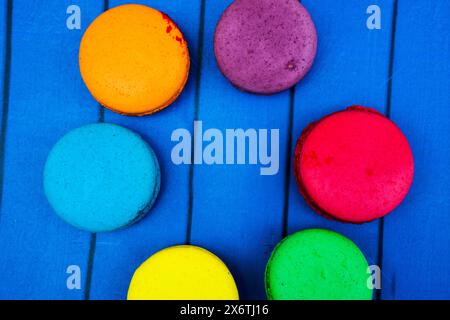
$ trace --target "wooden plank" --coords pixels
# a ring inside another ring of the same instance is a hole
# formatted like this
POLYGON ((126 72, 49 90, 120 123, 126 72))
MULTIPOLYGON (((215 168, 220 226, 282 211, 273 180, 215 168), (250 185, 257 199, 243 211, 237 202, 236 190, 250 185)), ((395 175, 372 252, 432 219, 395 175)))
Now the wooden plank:
POLYGON ((448 227, 450 223, 450 177, 448 173, 448 165, 450 161, 450 65, 450 23, 448 16, 450 9, 450 2, 445 0, 435 0, 432 4, 422 1, 415 2, 399 0, 398 11, 393 72, 391 114, 393 119, 402 129, 410 141, 415 159, 415 179, 412 189, 405 202, 396 213, 385 220, 384 239, 383 270, 391 280, 390 284, 384 287, 383 298, 388 299, 450 299, 450 257, 449 253, 450 235, 448 227))
MULTIPOLYGON (((363 250, 371 263, 378 263, 379 221, 361 226, 343 224, 326 220, 311 211, 298 193, 292 173, 288 148, 293 149, 302 129, 311 121, 351 104, 365 104, 386 113, 389 102, 387 98, 393 0, 360 1, 356 4, 343 0, 302 1, 313 15, 319 34, 319 54, 312 71, 297 88, 291 111, 288 91, 269 98, 242 93, 230 86, 217 69, 212 48, 212 35, 219 16, 231 0, 206 2, 206 9, 200 103, 197 116, 205 128, 280 129, 280 170, 277 176, 259 176, 259 166, 214 166, 200 165, 194 167, 191 243, 203 246, 219 255, 229 266, 236 278, 242 298, 264 298, 263 271, 270 252, 283 233, 283 207, 287 206, 287 231, 291 233, 308 227, 324 227, 341 232, 355 241, 363 250), (367 6, 378 4, 382 11, 382 29, 370 31, 365 28, 367 6), (284 189, 287 176, 289 192, 286 204, 284 189), (292 137, 289 131, 290 110, 292 114, 292 137)), ((49 150, 64 133, 83 124, 98 121, 98 107, 82 83, 78 70, 77 56, 82 30, 70 31, 65 28, 66 7, 77 3, 82 9, 82 28, 86 27, 103 9, 103 1, 69 0, 45 3, 35 0, 14 0, 11 73, 7 114, 0 221, 0 299, 83 299, 88 266, 91 235, 74 229, 56 217, 44 197, 42 187, 42 169, 49 150), (82 289, 70 291, 66 287, 66 267, 77 264, 82 270, 82 289)), ((449 223, 449 179, 445 165, 450 161, 449 125, 450 71, 448 63, 450 56, 449 24, 446 14, 450 8, 448 1, 437 0, 431 5, 424 2, 411 3, 405 0, 399 0, 390 114, 409 138, 415 155, 416 169, 415 183, 404 204, 385 220, 383 254, 383 299, 449 299, 450 238, 446 227, 449 223)), ((129 281, 135 268, 151 254, 164 247, 186 242, 189 206, 189 165, 175 166, 170 159, 172 131, 177 128, 193 129, 199 54, 200 2, 151 0, 142 2, 163 10, 174 18, 188 37, 192 59, 192 71, 186 91, 174 105, 156 115, 143 118, 131 118, 105 112, 105 121, 121 124, 142 134, 152 145, 159 156, 163 172, 163 184, 160 197, 152 213, 136 226, 116 233, 97 235, 94 255, 90 297, 102 299, 125 298, 129 281)), ((3 99, 6 33, 6 0, 0 0, 0 101, 3 99)), ((122 2, 113 0, 111 7, 122 2)))
POLYGON ((283 220, 284 185, 287 141, 289 134, 287 128, 289 117, 289 91, 272 96, 261 96, 241 92, 230 84, 222 75, 217 67, 213 51, 213 33, 218 20, 225 9, 232 1, 228 0, 206 1, 202 73, 198 119, 203 122, 203 132, 212 127, 218 129, 225 136, 225 129, 279 129, 279 173, 271 176, 261 176, 259 165, 196 165, 194 169, 192 227, 191 242, 213 251, 227 263, 237 282, 241 299, 265 299, 264 284, 264 269, 272 248, 280 240, 283 220))
MULTIPOLYGON (((177 23, 187 39, 191 57, 191 73, 186 87, 179 99, 172 105, 157 114, 141 118, 121 116, 105 110, 105 121, 120 124, 141 134, 153 147, 158 157, 162 172, 162 185, 158 199, 154 207, 147 217, 134 226, 118 232, 97 235, 90 298, 95 299, 124 299, 134 270, 151 255, 157 251, 169 246, 185 243, 187 226, 189 194, 189 165, 175 166, 171 160, 171 150, 173 146, 171 139, 172 132, 178 128, 185 128, 190 130, 193 126, 198 58, 198 40, 200 17, 200 0, 191 1, 177 0, 172 1, 158 0, 150 1, 136 1, 166 12, 177 23)), ((110 0, 110 8, 130 1, 110 0)))
MULTIPOLYGON (((393 0, 364 0, 357 3, 343 0, 329 0, 319 1, 305 0, 301 1, 310 12, 316 24, 319 36, 318 55, 312 71, 296 89, 293 117, 292 148, 292 158, 297 140, 304 128, 310 123, 328 114, 352 105, 361 105, 371 107, 386 113, 386 102, 390 53, 393 0), (369 6, 374 4, 380 7, 382 15, 381 30, 369 30, 366 26, 366 21, 369 16, 366 11, 369 6)), ((288 215, 288 234, 302 229, 319 227, 333 230, 342 233, 354 241, 363 251, 370 264, 378 264, 379 220, 363 225, 345 224, 325 219, 313 211, 305 202, 299 193, 292 170, 291 164, 288 215)))
POLYGON ((8 19, 7 15, 8 7, 8 2, 5 0, 1 0, 0 3, 0 108, 1 106, 0 113, 0 119, 2 118, 3 114, 5 95, 8 92, 5 92, 5 82, 6 78, 5 69, 6 57, 8 49, 7 46, 8 45, 7 38, 7 25, 8 19))
POLYGON ((3 188, 0 222, 0 297, 4 299, 78 299, 83 297, 83 290, 68 290, 66 284, 67 277, 66 270, 69 265, 78 265, 81 269, 84 281, 86 268, 89 239, 88 233, 78 231, 59 219, 51 209, 44 196, 42 184, 42 171, 48 153, 56 141, 66 132, 83 124, 97 120, 98 112, 95 104, 88 100, 78 71, 77 54, 82 30, 67 30, 66 25, 66 8, 72 4, 77 4, 82 8, 83 28, 100 12, 101 7, 90 0, 44 2, 36 0, 14 0, 12 16, 12 52, 9 109, 6 132, 6 141, 4 153, 3 188))

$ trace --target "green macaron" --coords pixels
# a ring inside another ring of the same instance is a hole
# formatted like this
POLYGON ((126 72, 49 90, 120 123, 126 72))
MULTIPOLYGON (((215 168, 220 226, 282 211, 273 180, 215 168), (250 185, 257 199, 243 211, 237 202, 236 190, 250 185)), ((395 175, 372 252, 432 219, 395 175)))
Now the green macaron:
POLYGON ((337 233, 321 229, 312 229, 301 231, 289 236, 280 242, 274 250, 266 267, 265 282, 267 297, 272 300, 372 300, 372 290, 368 285, 370 275, 368 271, 368 262, 358 247, 349 239, 337 233))

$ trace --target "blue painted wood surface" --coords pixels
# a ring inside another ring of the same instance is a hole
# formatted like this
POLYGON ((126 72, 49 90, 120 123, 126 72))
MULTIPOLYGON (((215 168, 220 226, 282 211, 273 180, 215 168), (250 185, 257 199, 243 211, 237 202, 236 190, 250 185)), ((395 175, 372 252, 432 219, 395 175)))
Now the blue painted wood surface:
POLYGON ((450 67, 449 2, 445 0, 431 2, 399 0, 302 0, 315 21, 319 36, 318 56, 311 72, 296 88, 270 97, 242 93, 230 85, 217 69, 212 44, 214 28, 221 14, 232 0, 146 0, 138 1, 166 12, 177 22, 188 40, 191 57, 191 74, 186 88, 175 104, 155 115, 142 118, 124 117, 99 108, 83 84, 78 70, 77 53, 82 33, 89 23, 107 7, 113 7, 130 1, 53 0, 49 1, 12 0, 8 16, 8 1, 0 0, 0 94, 2 122, 1 150, 0 265, 0 299, 124 299, 133 270, 154 252, 171 245, 189 243, 202 246, 214 252, 226 262, 236 279, 242 299, 265 299, 263 276, 265 265, 272 249, 284 235, 309 227, 324 227, 346 234, 361 247, 370 263, 382 265, 383 288, 376 296, 385 299, 450 298, 450 254, 448 250, 450 243, 450 176, 446 167, 450 161, 450 67), (416 163, 416 174, 413 188, 404 203, 386 219, 359 226, 329 221, 310 210, 299 195, 292 172, 291 158, 297 138, 307 124, 329 113, 354 104, 371 106, 391 117, 405 133, 412 145, 416 163), (160 196, 152 212, 137 225, 118 232, 94 235, 74 229, 57 218, 45 199, 42 188, 42 169, 49 150, 64 133, 83 124, 100 121, 117 123, 139 132, 155 149, 162 167, 162 187, 160 196), (279 129, 279 173, 273 176, 260 176, 259 165, 174 165, 171 160, 171 133, 179 127, 193 131, 193 120, 203 121, 203 129, 279 129), (80 6, 82 13, 82 30, 68 30, 65 25, 67 7, 72 4, 80 6), (377 4, 382 10, 382 30, 366 29, 367 6, 377 4), (80 265, 83 278, 81 290, 68 290, 66 268, 70 265, 80 265), (12 34, 7 34, 9 22, 12 34))
POLYGON ((286 148, 288 134, 287 125, 289 118, 289 91, 269 97, 250 94, 239 91, 224 78, 218 69, 213 52, 213 35, 216 23, 225 9, 233 1, 206 1, 205 18, 203 59, 200 89, 200 101, 197 119, 203 122, 203 132, 210 128, 216 128, 222 130, 240 128, 244 130, 251 129, 280 129, 280 163, 279 174, 270 176, 260 176, 260 165, 199 165, 194 168, 193 194, 194 193, 191 242, 200 245, 218 254, 230 267, 236 279, 241 298, 260 299, 264 298, 264 273, 265 265, 272 249, 281 238, 283 215, 283 194, 286 148))
MULTIPOLYGON (((93 274, 91 288, 91 299, 125 299, 129 283, 135 269, 152 254, 166 247, 186 243, 189 200, 189 179, 190 169, 189 165, 175 166, 171 160, 171 133, 178 128, 186 128, 190 130, 193 126, 196 90, 196 83, 199 62, 198 47, 198 41, 200 17, 200 0, 191 1, 177 0, 172 1, 158 0, 136 2, 151 6, 168 14, 177 24, 182 31, 188 42, 191 59, 191 71, 187 85, 181 96, 173 105, 154 115, 142 118, 126 117, 105 110, 104 121, 120 124, 139 133, 149 142, 156 152, 160 163, 162 174, 161 190, 156 203, 150 214, 139 223, 122 231, 106 234, 97 234, 93 268, 93 274)), ((110 8, 130 1, 114 0, 109 3, 110 8)))
MULTIPOLYGON (((291 157, 293 157, 295 147, 303 129, 310 123, 330 113, 355 105, 371 107, 383 113, 387 111, 387 104, 393 5, 393 0, 367 0, 355 2, 326 0, 322 1, 304 0, 303 4, 308 8, 315 22, 319 37, 318 54, 313 68, 310 73, 296 88, 293 115, 292 146, 291 157), (366 16, 360 14, 373 4, 379 5, 382 13, 382 30, 367 30, 366 25, 366 16)), ((287 221, 288 234, 307 228, 326 228, 342 233, 354 241, 363 251, 370 265, 378 265, 378 253, 380 220, 361 225, 346 224, 326 219, 312 211, 300 195, 293 173, 293 165, 290 165, 289 206, 287 221)))
POLYGON ((385 219, 383 243, 383 271, 389 276, 390 281, 382 292, 382 297, 388 299, 450 299, 450 293, 450 176, 448 168, 450 161, 450 23, 448 17, 450 10, 450 2, 445 0, 433 1, 433 4, 422 2, 410 2, 402 0, 399 4, 395 42, 395 56, 393 64, 391 117, 402 128, 410 141, 415 159, 415 177, 411 191, 405 202, 395 213, 385 219))
POLYGON ((8 70, 5 70, 6 64, 5 64, 7 52, 10 51, 7 47, 9 46, 7 32, 7 14, 8 8, 6 0, 2 0, 0 3, 0 95, 1 93, 0 100, 0 106, 2 107, 0 111, 0 119, 4 118, 3 117, 3 112, 5 100, 5 85, 9 81, 5 81, 5 76, 8 77, 5 73, 8 70))
MULTIPOLYGON (((42 171, 48 153, 56 141, 66 132, 83 124, 96 121, 98 117, 98 109, 83 90, 77 64, 77 53, 82 31, 68 31, 65 26, 65 12, 71 1, 53 1, 44 3, 40 1, 18 0, 13 2, 12 14, 11 55, 11 75, 9 80, 9 109, 5 134, 2 201, 0 221, 0 271, 1 277, 0 294, 1 298, 62 298, 75 299, 84 297, 81 291, 68 291, 66 285, 66 268, 70 265, 78 265, 84 270, 88 260, 89 234, 76 230, 57 218, 44 197, 42 183, 42 171)), ((85 22, 91 21, 100 13, 100 7, 90 0, 80 2, 84 7, 85 22)))

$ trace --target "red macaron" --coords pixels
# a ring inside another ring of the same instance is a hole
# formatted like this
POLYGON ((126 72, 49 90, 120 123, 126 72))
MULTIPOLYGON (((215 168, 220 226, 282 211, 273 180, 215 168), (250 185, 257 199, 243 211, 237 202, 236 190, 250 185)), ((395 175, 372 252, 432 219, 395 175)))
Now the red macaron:
POLYGON ((296 146, 294 164, 294 171, 300 191, 310 206, 323 215, 329 218, 345 222, 356 223, 364 223, 383 217, 395 209, 405 198, 412 184, 414 172, 414 164, 412 152, 409 143, 398 127, 390 120, 375 110, 359 106, 355 106, 342 111, 334 113, 308 126, 302 134, 296 146))

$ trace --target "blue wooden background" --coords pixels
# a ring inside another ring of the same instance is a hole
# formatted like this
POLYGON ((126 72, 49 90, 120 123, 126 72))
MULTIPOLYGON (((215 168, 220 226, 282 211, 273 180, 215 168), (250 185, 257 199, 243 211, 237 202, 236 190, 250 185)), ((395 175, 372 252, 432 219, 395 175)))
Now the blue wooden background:
POLYGON ((137 1, 167 12, 180 26, 188 40, 192 62, 190 78, 182 96, 170 107, 155 115, 142 118, 124 117, 100 108, 89 94, 80 77, 77 60, 79 42, 86 27, 104 10, 127 2, 119 0, 0 0, 0 133, 0 299, 124 299, 133 271, 150 255, 167 246, 186 243, 203 246, 219 255, 231 269, 243 299, 264 299, 263 276, 265 265, 272 249, 285 235, 304 228, 323 227, 338 231, 351 238, 361 247, 370 263, 381 265, 383 288, 375 293, 375 299, 450 299, 450 54, 450 1, 374 0, 302 0, 315 21, 319 36, 318 56, 311 72, 295 89, 269 97, 247 94, 234 89, 222 76, 216 66, 212 43, 214 28, 221 14, 232 0, 159 0, 137 1), (371 106, 391 117, 402 129, 412 144, 416 167, 414 186, 404 203, 388 217, 365 225, 352 225, 329 221, 314 213, 300 197, 293 178, 291 159, 297 137, 308 123, 329 113, 354 104, 371 106), (52 211, 43 195, 42 172, 48 151, 63 134, 81 125, 99 121, 118 123, 141 133, 157 152, 162 168, 162 190, 152 213, 138 224, 122 231, 96 235, 76 230, 59 219, 52 211), (258 166, 175 166, 170 159, 172 131, 178 128, 193 129, 194 119, 203 121, 204 128, 280 128, 280 173, 274 176, 260 176, 258 166), (81 290, 68 290, 66 268, 70 265, 80 265, 83 279, 81 290), (382 30, 366 29, 367 6, 377 4, 382 12, 382 30), (82 13, 82 30, 68 30, 66 8, 72 4, 79 5, 82 13))

